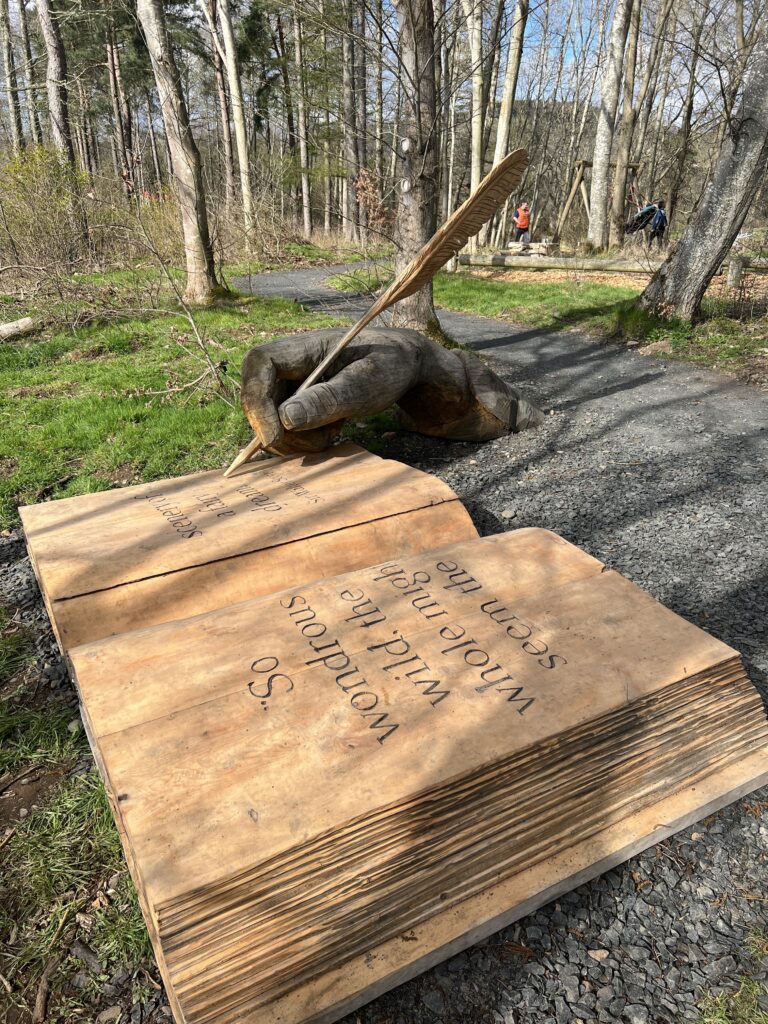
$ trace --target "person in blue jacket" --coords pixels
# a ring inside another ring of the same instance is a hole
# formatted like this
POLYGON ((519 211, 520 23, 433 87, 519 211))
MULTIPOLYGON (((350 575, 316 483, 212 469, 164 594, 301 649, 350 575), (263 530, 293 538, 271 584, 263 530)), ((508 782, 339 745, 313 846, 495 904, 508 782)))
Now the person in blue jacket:
POLYGON ((663 247, 664 243, 664 239, 668 225, 668 221, 665 209, 665 204, 662 200, 656 204, 657 208, 650 224, 651 230, 648 244, 653 244, 654 240, 658 241, 659 248, 663 247))

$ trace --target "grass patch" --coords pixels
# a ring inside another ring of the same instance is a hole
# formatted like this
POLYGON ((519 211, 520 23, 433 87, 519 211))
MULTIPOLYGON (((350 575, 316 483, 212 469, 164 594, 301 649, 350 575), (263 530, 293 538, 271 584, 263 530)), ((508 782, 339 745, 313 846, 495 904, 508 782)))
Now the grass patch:
MULTIPOLYGON (((136 315, 125 314, 111 322, 52 332, 0 347, 0 466, 13 467, 0 475, 0 528, 15 525, 17 505, 109 488, 118 482, 148 480, 223 465, 251 434, 237 403, 231 408, 211 391, 172 391, 200 374, 204 368, 188 320, 175 309, 160 309, 136 315)), ((274 336, 339 324, 340 320, 308 312, 291 300, 250 297, 235 297, 195 313, 196 323, 208 342, 213 359, 227 369, 235 393, 241 361, 248 349, 274 336)))
MULTIPOLYGON (((28 631, 13 620, 6 610, 0 607, 0 687, 8 682, 32 659, 32 641, 28 631)), ((0 749, 0 764, 4 752, 0 749)))
POLYGON ((78 999, 53 1000, 45 1020, 52 1022, 71 1020, 74 1009, 96 996, 112 965, 125 965, 131 971, 143 963, 150 964, 151 948, 132 885, 128 878, 119 841, 102 784, 95 771, 66 780, 49 804, 19 824, 4 851, 3 883, 0 892, 0 935, 5 945, 2 970, 12 987, 11 1000, 17 1009, 27 1010, 34 1001, 37 978, 54 957, 60 960, 53 991, 66 989, 66 979, 84 965, 66 953, 75 933, 94 950, 104 973, 96 976, 90 992, 86 989, 78 999), (114 889, 107 888, 109 878, 119 878, 114 889))
POLYGON ((760 1000, 765 998, 767 991, 765 986, 751 979, 743 979, 738 989, 732 993, 721 993, 717 995, 707 995, 699 1005, 699 1024, 768 1024, 768 1013, 762 1006, 760 1000))
POLYGON ((84 753, 86 749, 79 730, 75 735, 66 728, 73 717, 73 711, 50 707, 42 711, 18 706, 5 701, 0 706, 0 775, 30 765, 44 765, 53 766, 72 761, 78 753, 84 753))
POLYGON ((392 282, 394 275, 392 268, 386 264, 364 267, 329 277, 325 283, 343 292, 372 294, 387 286, 392 282))
POLYGON ((636 307, 635 300, 642 288, 578 278, 555 281, 518 281, 510 282, 462 274, 443 274, 435 278, 435 304, 460 311, 508 320, 550 330, 574 328, 616 340, 625 340, 653 346, 655 351, 666 357, 733 372, 743 372, 768 355, 768 323, 765 317, 743 320, 722 315, 716 301, 705 300, 703 307, 704 318, 694 325, 676 320, 660 319, 636 307))
POLYGON ((463 273, 450 274, 442 273, 435 278, 434 295, 436 304, 448 308, 511 321, 548 329, 558 329, 577 326, 583 329, 608 334, 615 328, 615 317, 618 310, 630 304, 641 289, 576 279, 553 282, 536 282, 534 274, 531 281, 510 283, 489 278, 479 278, 463 273))

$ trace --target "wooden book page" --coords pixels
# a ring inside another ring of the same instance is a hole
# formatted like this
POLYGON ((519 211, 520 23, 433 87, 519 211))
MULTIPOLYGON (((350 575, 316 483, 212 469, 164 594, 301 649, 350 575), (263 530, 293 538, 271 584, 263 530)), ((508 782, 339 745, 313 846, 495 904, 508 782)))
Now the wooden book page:
POLYGON ((113 797, 126 847, 176 1009, 186 1020, 233 1024, 292 997, 290 993, 403 931, 421 924, 540 861, 545 861, 719 768, 749 757, 768 739, 764 713, 734 651, 672 613, 595 559, 547 531, 526 529, 383 563, 180 621, 89 644, 70 651, 89 732, 113 797))
POLYGON ((56 501, 20 509, 29 549, 53 623, 63 650, 101 637, 183 617, 368 564, 380 558, 416 553, 433 546, 478 536, 469 517, 449 487, 436 478, 345 443, 327 453, 250 463, 228 480, 216 471, 56 501))

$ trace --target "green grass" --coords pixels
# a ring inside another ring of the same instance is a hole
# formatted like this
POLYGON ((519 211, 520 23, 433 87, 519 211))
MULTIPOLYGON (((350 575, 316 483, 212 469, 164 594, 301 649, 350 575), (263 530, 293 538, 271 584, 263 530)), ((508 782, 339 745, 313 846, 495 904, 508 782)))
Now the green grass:
MULTIPOLYGON (((32 641, 27 630, 16 624, 6 610, 0 607, 0 687, 8 682, 30 661, 32 652, 32 641)), ((0 748, 0 765, 2 762, 3 752, 0 748)))
POLYGON ((751 979, 743 979, 739 987, 735 992, 721 993, 717 995, 706 995, 699 1005, 699 1024, 768 1024, 768 1012, 762 1008, 759 1000, 766 997, 768 990, 760 983, 751 979))
MULTIPOLYGON (((151 479, 222 465, 251 434, 238 405, 230 407, 210 388, 175 393, 167 390, 192 380, 205 370, 188 320, 172 309, 136 315, 125 314, 114 322, 46 333, 0 347, 0 528, 17 522, 16 505, 108 488, 118 481, 151 479)), ((232 299, 195 313, 196 323, 210 345, 212 359, 226 367, 232 398, 237 390, 239 365, 248 349, 276 335, 340 323, 330 317, 308 313, 291 300, 249 297, 232 299)))
POLYGON ((443 274, 437 276, 434 289, 435 302, 439 306, 547 329, 576 329, 617 340, 632 341, 644 345, 654 344, 656 351, 667 357, 734 372, 746 371, 753 361, 768 354, 768 323, 764 316, 749 320, 726 316, 716 301, 705 300, 702 320, 694 325, 675 320, 659 319, 637 308, 634 301, 642 288, 591 281, 586 277, 554 282, 537 280, 508 282, 463 274, 443 274))
POLYGON ((19 706, 10 701, 5 701, 0 704, 0 775, 31 765, 54 766, 73 761, 77 754, 86 751, 80 731, 74 734, 66 728, 73 717, 74 711, 61 708, 49 707, 42 711, 19 706))
POLYGON ((325 282, 343 292, 358 293, 373 293, 386 286, 392 281, 394 274, 390 265, 386 263, 348 271, 342 274, 331 276, 325 282))
POLYGON ((617 312, 630 306, 640 289, 613 285, 581 279, 553 282, 537 282, 533 274, 530 281, 512 283, 488 278, 477 278, 464 273, 451 274, 441 273, 435 280, 434 295, 436 304, 461 311, 471 311, 487 317, 496 317, 547 329, 558 329, 577 326, 585 330, 608 333, 614 328, 617 312))
POLYGON ((95 995, 112 967, 126 964, 131 971, 141 964, 150 965, 151 948, 132 885, 128 877, 119 840, 101 782, 95 771, 66 780, 48 805, 20 823, 3 851, 4 865, 0 902, 0 939, 7 944, 3 958, 3 972, 13 989, 12 1002, 21 1009, 33 1002, 37 978, 53 957, 60 957, 58 987, 65 987, 65 980, 83 965, 65 952, 75 933, 94 950, 104 971, 77 1000, 52 1001, 46 1021, 70 1021, 73 1009, 95 995), (118 874, 115 890, 107 891, 108 880, 118 874))

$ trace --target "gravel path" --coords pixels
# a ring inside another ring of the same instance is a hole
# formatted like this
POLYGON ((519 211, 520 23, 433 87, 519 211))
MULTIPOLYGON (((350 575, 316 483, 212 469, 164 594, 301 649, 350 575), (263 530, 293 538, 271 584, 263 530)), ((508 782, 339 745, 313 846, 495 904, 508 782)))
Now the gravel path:
MULTIPOLYGON (((468 506, 482 534, 531 525, 555 530, 641 585, 668 606, 743 652, 752 678, 763 689, 768 679, 768 395, 724 376, 687 365, 670 363, 574 334, 522 328, 499 321, 441 311, 442 324, 452 336, 481 352, 499 373, 551 414, 540 429, 479 446, 398 435, 384 453, 444 478, 468 506)), ((750 955, 757 933, 768 942, 768 893, 765 882, 768 857, 768 791, 763 790, 665 842, 367 1006, 345 1022, 367 1024, 535 1024, 602 1021, 631 1024, 696 1021, 702 993, 736 990, 743 975, 768 981, 768 960, 750 955)), ((248 282, 254 293, 293 298, 312 309, 354 314, 367 306, 365 297, 346 298, 323 282, 343 268, 314 269, 257 275, 248 282)))

